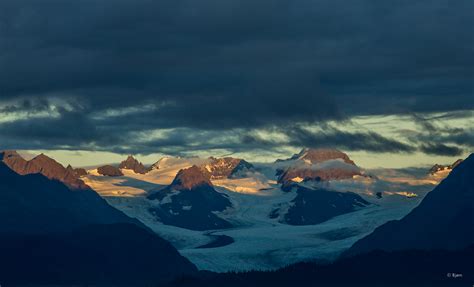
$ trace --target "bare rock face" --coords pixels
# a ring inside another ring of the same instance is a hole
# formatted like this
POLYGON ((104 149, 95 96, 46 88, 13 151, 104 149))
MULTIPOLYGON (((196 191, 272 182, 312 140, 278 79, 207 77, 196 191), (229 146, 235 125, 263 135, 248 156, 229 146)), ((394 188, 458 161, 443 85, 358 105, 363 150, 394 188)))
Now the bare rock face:
POLYGON ((119 168, 110 165, 106 165, 98 168, 97 171, 100 174, 106 176, 116 177, 117 176, 123 176, 123 174, 119 168))
POLYGON ((217 158, 211 157, 209 162, 201 167, 211 174, 211 178, 214 179, 228 178, 237 177, 239 173, 247 170, 252 170, 253 166, 245 160, 231 157, 217 158))
POLYGON ((15 151, 2 151, 0 155, 0 159, 9 167, 17 173, 21 175, 23 175, 27 174, 27 169, 28 161, 26 160, 22 157, 15 151))
POLYGON ((351 160, 347 154, 335 149, 303 149, 299 154, 295 154, 292 158, 281 162, 288 162, 291 164, 284 169, 277 170, 278 182, 281 183, 285 183, 293 181, 298 181, 314 180, 319 181, 336 180, 352 178, 353 176, 362 174, 360 168, 351 160))
POLYGON ((189 168, 180 170, 173 181, 170 186, 171 189, 180 191, 185 190, 191 190, 194 188, 201 186, 213 186, 210 180, 211 174, 206 172, 195 165, 189 168))
POLYGON ((464 161, 461 159, 457 159, 453 164, 449 165, 442 165, 436 164, 429 170, 429 174, 433 175, 439 172, 446 171, 450 171, 460 164, 460 163, 464 161))
POLYGON ((21 175, 34 174, 39 173, 50 179, 58 180, 66 184, 68 187, 76 189, 85 189, 89 188, 76 174, 71 165, 66 168, 59 163, 45 155, 41 154, 28 161, 23 158, 15 151, 5 151, 0 154, 0 159, 10 168, 17 173, 21 175))
POLYGON ((76 175, 76 176, 80 177, 85 176, 88 174, 87 170, 83 168, 75 168, 74 171, 76 175))
POLYGON ((132 156, 128 156, 126 160, 121 162, 119 166, 119 169, 129 169, 134 171, 135 173, 144 174, 148 171, 147 170, 144 165, 132 156))
POLYGON ((307 148, 302 150, 299 154, 295 154, 291 159, 297 159, 307 161, 313 164, 320 163, 330 160, 341 159, 346 163, 352 165, 356 164, 350 159, 348 155, 336 149, 318 148, 320 149, 309 149, 307 148))

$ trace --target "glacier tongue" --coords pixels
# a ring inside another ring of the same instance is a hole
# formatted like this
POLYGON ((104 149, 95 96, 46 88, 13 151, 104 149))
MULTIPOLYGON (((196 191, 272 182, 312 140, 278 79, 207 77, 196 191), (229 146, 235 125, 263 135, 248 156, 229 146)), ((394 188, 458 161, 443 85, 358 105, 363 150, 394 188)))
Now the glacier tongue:
MULTIPOLYGON (((212 181, 216 191, 223 193, 231 200, 233 208, 215 214, 231 223, 236 227, 214 231, 195 231, 163 224, 148 211, 158 203, 146 199, 148 192, 170 184, 179 170, 189 166, 190 162, 186 160, 177 160, 172 164, 167 164, 146 174, 138 174, 132 171, 124 170, 124 176, 115 178, 102 177, 92 173, 82 178, 86 183, 91 186, 111 204, 128 215, 137 218, 161 236, 169 241, 186 257, 201 269, 221 272, 234 270, 275 269, 295 262, 319 259, 332 260, 356 241, 387 221, 401 218, 414 208, 434 184, 431 179, 411 177, 391 171, 380 171, 373 178, 363 177, 319 183, 313 182, 300 183, 310 189, 320 185, 338 191, 352 191, 375 204, 348 214, 338 216, 317 225, 295 226, 280 223, 278 218, 270 218, 270 213, 275 207, 290 203, 296 196, 296 192, 284 192, 276 182, 276 178, 266 171, 267 177, 257 172, 250 174, 244 178, 218 179, 212 181), (232 238, 223 246, 212 248, 197 248, 209 245, 222 235, 232 238), (408 198, 399 192, 416 193, 418 197, 408 198), (380 191, 380 198, 374 195, 380 191)), ((194 205, 183 204, 181 212, 194 209, 194 205)))

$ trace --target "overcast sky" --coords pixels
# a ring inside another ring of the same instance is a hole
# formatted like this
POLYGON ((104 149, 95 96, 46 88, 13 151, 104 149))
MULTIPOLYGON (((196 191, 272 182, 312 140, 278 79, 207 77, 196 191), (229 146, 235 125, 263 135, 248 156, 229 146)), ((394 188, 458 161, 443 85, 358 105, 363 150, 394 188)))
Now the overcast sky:
POLYGON ((404 166, 463 157, 474 150, 474 0, 388 1, 283 1, 279 0, 229 1, 74 0, 1 0, 0 5, 0 149, 46 150, 64 160, 86 165, 100 161, 113 161, 125 154, 140 154, 149 161, 158 154, 187 155, 234 154, 261 161, 287 156, 303 147, 335 147, 347 152, 369 166, 404 166))

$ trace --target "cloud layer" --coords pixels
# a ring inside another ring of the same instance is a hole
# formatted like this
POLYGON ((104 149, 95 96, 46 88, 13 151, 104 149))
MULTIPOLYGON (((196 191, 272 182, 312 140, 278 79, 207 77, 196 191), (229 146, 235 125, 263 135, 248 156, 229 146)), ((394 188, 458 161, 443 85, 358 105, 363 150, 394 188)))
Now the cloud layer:
POLYGON ((277 130, 291 137, 285 144, 291 146, 337 146, 345 149, 381 152, 411 152, 418 150, 431 154, 457 155, 472 144, 472 128, 453 133, 438 131, 410 135, 403 141, 365 130, 348 132, 330 125, 325 132, 314 133, 301 129, 301 125, 325 125, 327 121, 346 122, 359 115, 390 114, 416 114, 473 110, 474 44, 474 2, 466 0, 454 1, 399 1, 392 3, 377 1, 290 1, 274 0, 252 1, 168 1, 82 0, 74 1, 52 0, 6 0, 0 2, 0 115, 0 137, 3 145, 15 148, 64 148, 103 149, 117 152, 164 150, 171 153, 209 148, 235 150, 277 147, 283 143, 273 140, 261 141, 252 134, 255 129, 277 130), (425 139, 438 134, 440 143, 425 139), (159 129, 161 136, 152 136, 159 129))

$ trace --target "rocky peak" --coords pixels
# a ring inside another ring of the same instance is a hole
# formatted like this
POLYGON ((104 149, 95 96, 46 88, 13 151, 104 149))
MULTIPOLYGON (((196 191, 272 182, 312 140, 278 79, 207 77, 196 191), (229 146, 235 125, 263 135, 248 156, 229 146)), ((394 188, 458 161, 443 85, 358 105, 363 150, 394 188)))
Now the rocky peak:
POLYGON ((170 187, 175 190, 190 190, 197 187, 202 186, 212 186, 210 179, 210 174, 195 165, 192 166, 192 167, 185 169, 180 170, 171 184, 170 187))
POLYGON ((314 149, 308 148, 304 148, 300 153, 293 156, 292 159, 298 159, 302 160, 307 161, 313 164, 324 162, 330 160, 334 160, 339 159, 343 160, 347 164, 355 165, 355 163, 351 160, 347 154, 336 149, 322 148, 314 149))
POLYGON ((98 168, 97 167, 97 172, 102 175, 107 176, 114 177, 119 176, 123 176, 123 175, 122 171, 118 168, 114 166, 110 165, 106 165, 98 168))
POLYGON ((212 179, 227 178, 232 177, 240 171, 253 169, 252 165, 246 161, 242 159, 229 157, 219 158, 210 157, 208 163, 203 165, 202 168, 211 174, 212 179))
POLYGON ((28 161, 23 158, 16 151, 3 151, 0 156, 1 160, 10 168, 17 173, 21 175, 32 174, 39 173, 49 178, 61 181, 71 188, 78 189, 85 189, 89 187, 81 180, 78 177, 71 166, 65 167, 53 159, 43 154, 41 154, 28 161))
POLYGON ((144 174, 148 171, 147 170, 143 164, 136 159, 131 155, 129 155, 126 160, 121 162, 119 166, 120 169, 128 169, 132 170, 136 173, 144 174))
POLYGON ((298 182, 306 180, 321 180, 325 181, 330 180, 336 180, 352 178, 353 176, 362 174, 360 168, 350 159, 348 155, 336 149, 326 149, 321 148, 317 149, 304 149, 299 153, 292 156, 289 160, 281 161, 291 163, 283 168, 277 170, 278 182, 283 183, 294 181, 298 182))

